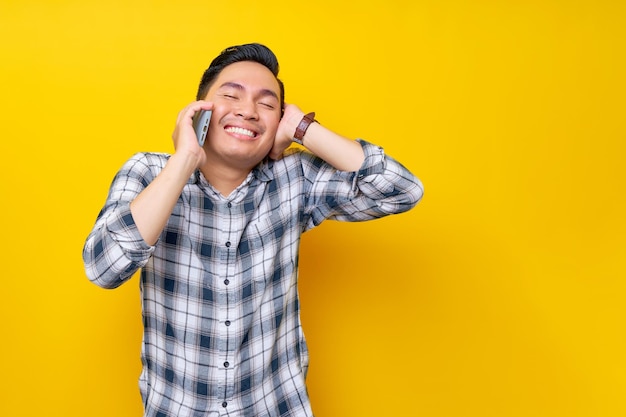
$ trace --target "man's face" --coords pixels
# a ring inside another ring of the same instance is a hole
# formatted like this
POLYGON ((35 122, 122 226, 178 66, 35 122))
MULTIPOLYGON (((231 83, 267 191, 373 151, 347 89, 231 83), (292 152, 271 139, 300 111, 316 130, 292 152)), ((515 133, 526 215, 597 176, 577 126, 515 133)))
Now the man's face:
POLYGON ((264 66, 255 62, 243 61, 226 66, 218 76, 206 95, 205 100, 213 102, 214 104, 207 140, 204 146, 209 158, 216 157, 236 168, 251 169, 267 155, 272 148, 281 116, 280 89, 278 82, 272 73, 264 66))

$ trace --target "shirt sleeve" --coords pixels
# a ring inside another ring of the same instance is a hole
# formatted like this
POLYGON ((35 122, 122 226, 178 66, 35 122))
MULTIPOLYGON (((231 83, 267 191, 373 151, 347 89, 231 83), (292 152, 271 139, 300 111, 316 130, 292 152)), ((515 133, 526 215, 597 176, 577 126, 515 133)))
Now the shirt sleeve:
POLYGON ((365 152, 365 159, 360 169, 354 172, 339 171, 314 156, 304 164, 304 173, 308 186, 305 213, 305 231, 316 226, 326 219, 345 221, 366 221, 411 210, 421 199, 424 191, 421 181, 399 162, 387 155, 381 147, 362 140, 358 140, 365 152))
POLYGON ((151 167, 155 167, 147 154, 137 154, 128 160, 116 175, 111 185, 107 199, 103 208, 99 214, 95 224, 84 245, 83 252, 83 259, 87 276, 93 283, 104 288, 116 288, 130 278, 139 269, 147 263, 155 248, 145 242, 136 226, 130 210, 130 203, 152 180, 156 176, 151 167))

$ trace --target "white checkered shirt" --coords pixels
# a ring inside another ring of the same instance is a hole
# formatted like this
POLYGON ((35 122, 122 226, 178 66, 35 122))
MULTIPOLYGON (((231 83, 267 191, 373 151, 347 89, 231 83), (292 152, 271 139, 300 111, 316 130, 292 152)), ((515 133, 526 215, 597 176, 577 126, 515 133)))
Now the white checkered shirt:
POLYGON ((300 321, 297 286, 300 234, 326 220, 363 221, 410 210, 424 193, 420 181, 400 164, 384 154, 381 148, 360 140, 366 155, 362 168, 356 172, 340 172, 306 151, 289 150, 281 160, 262 162, 232 194, 223 198, 197 171, 188 181, 157 243, 151 247, 143 241, 130 213, 129 204, 160 172, 168 160, 167 154, 140 153, 133 156, 114 177, 107 200, 85 244, 83 254, 87 275, 97 285, 107 288, 118 287, 140 269, 144 329, 140 386, 146 417, 223 416, 313 416, 304 381, 308 365, 308 353, 300 321))

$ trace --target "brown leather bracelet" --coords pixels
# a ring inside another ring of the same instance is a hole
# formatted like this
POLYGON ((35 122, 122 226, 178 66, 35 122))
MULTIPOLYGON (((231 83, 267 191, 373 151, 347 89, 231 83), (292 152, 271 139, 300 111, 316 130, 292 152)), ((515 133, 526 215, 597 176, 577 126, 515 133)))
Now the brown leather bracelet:
POLYGON ((307 130, 311 123, 316 122, 315 117, 315 112, 311 112, 305 115, 304 115, 297 128, 296 129, 293 139, 293 141, 301 145, 303 144, 303 138, 307 130))

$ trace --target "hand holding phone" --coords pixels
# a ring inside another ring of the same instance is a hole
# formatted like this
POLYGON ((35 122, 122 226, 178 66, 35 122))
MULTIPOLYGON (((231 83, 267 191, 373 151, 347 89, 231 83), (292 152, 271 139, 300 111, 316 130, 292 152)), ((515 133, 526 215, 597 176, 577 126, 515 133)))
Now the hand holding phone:
POLYGON ((198 144, 202 147, 205 141, 212 113, 212 110, 200 110, 194 114, 193 120, 193 124, 194 130, 198 139, 198 144))

